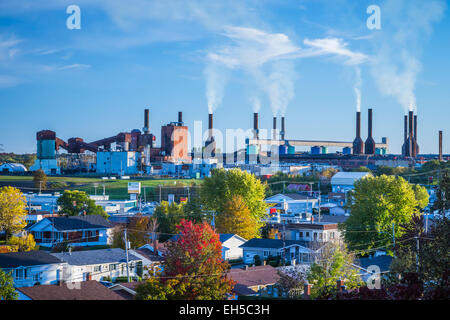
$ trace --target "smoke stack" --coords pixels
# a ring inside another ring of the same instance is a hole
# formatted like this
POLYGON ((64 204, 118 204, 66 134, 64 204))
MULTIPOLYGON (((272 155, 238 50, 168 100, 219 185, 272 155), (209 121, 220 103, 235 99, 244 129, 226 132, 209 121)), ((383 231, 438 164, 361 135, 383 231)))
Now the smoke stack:
POLYGON ((355 155, 362 154, 363 152, 364 147, 364 143, 361 138, 361 113, 358 111, 356 114, 356 136, 354 141, 353 142, 353 154, 355 155))
POLYGON ((372 136, 372 110, 370 107, 368 110, 368 138, 366 139, 365 146, 365 154, 375 154, 375 142, 372 136))
POLYGON ((408 146, 408 156, 414 157, 416 156, 415 149, 415 142, 413 132, 414 128, 413 127, 413 111, 409 111, 409 130, 407 148, 408 146))
POLYGON ((182 113, 180 110, 178 113, 178 121, 180 125, 183 125, 182 114, 182 113))
POLYGON ((256 111, 254 114, 254 135, 257 140, 259 136, 258 121, 258 114, 256 111))
POLYGON ((149 109, 145 109, 144 112, 144 127, 143 129, 144 133, 148 133, 149 131, 149 109))
POLYGON ((414 133, 415 149, 415 155, 419 154, 419 149, 417 137, 417 115, 414 115, 414 133))
POLYGON ((404 117, 404 143, 402 147, 402 152, 403 156, 406 156, 407 154, 407 149, 408 129, 408 117, 406 114, 404 117))
POLYGON ((273 117, 273 140, 277 140, 277 133, 276 129, 277 127, 276 123, 277 121, 276 117, 277 116, 273 117))
POLYGON ((281 140, 283 140, 284 142, 285 138, 285 119, 284 115, 281 119, 281 130, 280 134, 281 136, 281 140))
POLYGON ((212 131, 213 131, 213 114, 211 113, 209 114, 208 125, 208 138, 205 144, 205 147, 207 147, 212 144, 214 144, 210 147, 211 155, 214 156, 215 154, 215 143, 212 131))
POLYGON ((443 161, 442 147, 442 143, 443 135, 442 131, 439 131, 439 161, 443 161))

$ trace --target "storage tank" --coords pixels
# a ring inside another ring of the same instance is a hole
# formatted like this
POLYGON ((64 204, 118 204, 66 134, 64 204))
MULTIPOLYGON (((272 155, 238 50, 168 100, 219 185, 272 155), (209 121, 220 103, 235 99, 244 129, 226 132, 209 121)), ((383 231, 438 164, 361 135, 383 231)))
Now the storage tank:
POLYGON ((280 145, 279 148, 279 153, 280 155, 284 155, 288 154, 288 146, 284 145, 280 145))
POLYGON ((350 147, 346 147, 344 148, 343 149, 343 154, 347 155, 351 154, 352 150, 350 147))
POLYGON ((288 145, 288 154, 295 154, 295 146, 288 145))
POLYGON ((311 154, 316 154, 314 155, 319 154, 320 154, 321 150, 321 148, 317 146, 313 146, 315 147, 311 147, 311 154))
POLYGON ((325 146, 321 147, 321 153, 323 154, 327 154, 328 152, 328 147, 323 147, 325 146))

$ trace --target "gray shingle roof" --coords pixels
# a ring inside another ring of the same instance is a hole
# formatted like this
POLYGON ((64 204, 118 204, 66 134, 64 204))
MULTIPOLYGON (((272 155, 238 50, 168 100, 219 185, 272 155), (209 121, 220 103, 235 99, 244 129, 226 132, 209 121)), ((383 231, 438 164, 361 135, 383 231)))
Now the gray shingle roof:
POLYGON ((51 264, 58 264, 62 262, 52 255, 48 253, 43 251, 37 250, 38 251, 20 252, 4 253, 0 254, 0 268, 14 268, 22 266, 29 266, 51 264))
POLYGON ((356 260, 356 263, 360 266, 365 269, 372 265, 375 265, 379 267, 381 272, 389 271, 391 263, 393 258, 392 257, 387 255, 382 255, 384 256, 380 256, 371 258, 367 257, 356 260))
POLYGON ((97 215, 88 215, 86 216, 60 217, 49 217, 45 219, 50 220, 52 224, 56 229, 60 231, 71 230, 94 229, 98 229, 111 228, 111 223, 101 216, 97 215))
MULTIPOLYGON (((57 258, 65 261, 71 265, 94 265, 96 264, 126 262, 126 254, 125 250, 118 248, 113 248, 111 249, 91 250, 79 251, 75 251, 70 254, 68 253, 52 253, 52 255, 57 258)), ((129 252, 128 255, 130 261, 140 261, 142 260, 129 252)))
MULTIPOLYGON (((262 239, 254 238, 239 246, 242 248, 264 248, 279 249, 283 248, 283 240, 279 239, 262 239)), ((298 245, 305 247, 308 247, 308 242, 299 240, 285 240, 285 246, 298 245)))

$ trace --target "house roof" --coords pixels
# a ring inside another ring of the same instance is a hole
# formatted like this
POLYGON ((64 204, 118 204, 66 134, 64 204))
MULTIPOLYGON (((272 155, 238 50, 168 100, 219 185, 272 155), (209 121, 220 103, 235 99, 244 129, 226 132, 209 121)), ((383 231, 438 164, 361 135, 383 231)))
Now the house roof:
POLYGON ((381 256, 370 258, 371 257, 361 258, 357 260, 356 259, 356 263, 363 268, 366 269, 370 266, 375 265, 379 267, 381 272, 389 271, 391 263, 392 263, 392 257, 387 255, 383 255, 381 256))
MULTIPOLYGON (((235 236, 239 236, 235 234, 219 234, 219 240, 222 244, 223 243, 235 236)), ((174 235, 168 240, 171 241, 177 241, 179 237, 179 235, 174 235)), ((246 239, 244 239, 241 237, 244 241, 246 241, 246 239)))
POLYGON ((22 266, 46 265, 47 264, 57 264, 61 263, 61 261, 47 252, 36 250, 36 251, 4 253, 0 254, 0 268, 14 268, 22 266))
POLYGON ((113 291, 96 281, 91 280, 89 281, 79 282, 75 285, 80 285, 80 289, 73 289, 64 284, 60 285, 39 285, 31 287, 25 287, 17 288, 17 290, 21 292, 33 300, 125 300, 125 299, 113 291))
MULTIPOLYGON (((283 248, 283 240, 279 239, 266 239, 254 238, 250 240, 249 240, 240 246, 240 248, 260 248, 279 249, 283 248)), ((305 247, 309 246, 307 245, 309 244, 305 241, 299 240, 285 240, 284 242, 286 247, 293 245, 297 245, 305 247)))
POLYGON ((19 172, 24 172, 28 171, 26 167, 22 164, 18 163, 3 163, 5 164, 0 164, 0 169, 3 169, 8 167, 12 170, 10 171, 19 172))
POLYGON ((44 221, 46 219, 50 221, 56 230, 61 231, 72 230, 95 229, 100 229, 109 228, 113 225, 103 217, 99 215, 88 215, 86 216, 82 216, 60 217, 48 217, 40 221, 44 221))
POLYGON ((134 250, 136 253, 141 255, 147 259, 153 262, 159 262, 164 261, 164 258, 156 254, 148 248, 142 247, 143 248, 134 249, 134 250))
MULTIPOLYGON (((118 248, 113 248, 111 249, 90 250, 80 251, 75 251, 70 253, 52 253, 53 256, 64 261, 65 261, 71 265, 91 265, 107 263, 111 263, 126 262, 126 253, 124 249, 118 248)), ((139 261, 143 260, 128 252, 128 261, 139 261)))
POLYGON ((277 198, 279 197, 288 198, 285 200, 308 200, 312 201, 316 200, 317 202, 317 198, 306 196, 308 195, 305 195, 297 193, 287 193, 285 194, 277 194, 272 196, 265 199, 266 203, 268 201, 274 201, 276 197, 277 198))
POLYGON ((331 184, 334 185, 353 185, 355 181, 372 174, 368 172, 337 172, 331 179, 331 184))
POLYGON ((277 282, 279 278, 277 271, 277 269, 269 265, 261 266, 249 267, 247 270, 243 269, 230 269, 228 272, 229 277, 236 282, 242 286, 248 287, 252 287, 260 285, 269 285, 273 284, 277 282))

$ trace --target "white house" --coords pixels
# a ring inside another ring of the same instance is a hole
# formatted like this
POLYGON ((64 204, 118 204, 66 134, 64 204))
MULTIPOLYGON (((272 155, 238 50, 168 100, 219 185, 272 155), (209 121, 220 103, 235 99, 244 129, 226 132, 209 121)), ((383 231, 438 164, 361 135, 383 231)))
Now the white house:
POLYGON ((52 247, 56 245, 66 243, 72 246, 88 246, 107 245, 112 243, 112 226, 104 217, 97 215, 88 215, 86 216, 56 217, 48 217, 41 220, 28 228, 27 231, 33 235, 37 244, 44 247, 52 247))
POLYGON ((290 214, 302 213, 306 212, 311 213, 313 208, 318 208, 318 199, 313 197, 301 194, 295 193, 289 193, 285 194, 277 194, 273 196, 266 198, 265 202, 269 204, 273 204, 277 207, 282 208, 285 213, 290 214))
POLYGON ((243 252, 241 247, 240 246, 246 242, 248 241, 236 234, 220 234, 220 241, 222 244, 222 258, 225 260, 234 260, 243 258, 243 252))
MULTIPOLYGON (((107 277, 113 280, 118 277, 127 277, 127 259, 125 250, 118 248, 113 248, 111 249, 89 250, 68 252, 64 253, 51 253, 51 255, 58 259, 67 263, 68 267, 64 275, 64 280, 68 282, 75 282, 93 280, 100 281, 107 277)), ((143 271, 142 259, 129 252, 128 257, 129 273, 130 277, 141 276, 143 271)))
POLYGON ((64 270, 68 264, 46 252, 37 250, 38 251, 4 253, 0 255, 0 268, 7 273, 11 272, 14 280, 14 287, 20 287, 33 286, 37 284, 56 284, 63 279, 64 270))
POLYGON ((18 163, 5 163, 0 165, 0 172, 7 173, 23 173, 28 171, 26 167, 22 164, 18 163))
POLYGON ((369 172, 338 172, 331 178, 332 192, 335 193, 345 193, 349 191, 354 189, 354 183, 359 180, 361 179, 373 175, 369 172))
POLYGON ((258 255, 262 261, 270 257, 284 256, 287 261, 292 261, 294 258, 297 263, 311 263, 311 256, 314 252, 306 241, 296 240, 265 239, 254 238, 241 245, 243 252, 243 258, 245 263, 249 264, 253 263, 256 255, 258 255))

